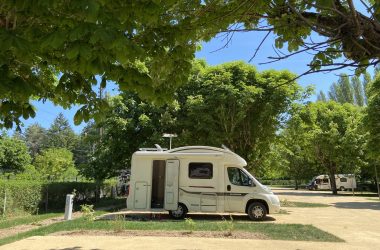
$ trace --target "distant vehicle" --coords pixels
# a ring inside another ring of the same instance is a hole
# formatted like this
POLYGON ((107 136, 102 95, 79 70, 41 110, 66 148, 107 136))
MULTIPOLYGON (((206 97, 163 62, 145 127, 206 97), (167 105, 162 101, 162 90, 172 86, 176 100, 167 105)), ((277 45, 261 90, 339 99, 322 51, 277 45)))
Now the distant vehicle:
MULTIPOLYGON (((354 174, 338 174, 336 175, 335 176, 335 180, 337 189, 343 191, 349 189, 351 190, 357 188, 355 176, 354 174)), ((310 190, 331 190, 331 185, 329 175, 321 175, 314 177, 311 181, 306 187, 310 190)))
POLYGON ((227 148, 221 148, 202 146, 190 146, 166 150, 156 145, 157 149, 141 149, 133 154, 131 164, 131 174, 129 190, 129 195, 127 199, 127 209, 141 211, 168 211, 171 216, 177 219, 183 218, 187 212, 203 212, 207 213, 234 212, 247 213, 252 220, 262 220, 267 214, 279 212, 280 208, 279 198, 267 187, 263 185, 258 181, 244 168, 247 164, 244 159, 227 148))

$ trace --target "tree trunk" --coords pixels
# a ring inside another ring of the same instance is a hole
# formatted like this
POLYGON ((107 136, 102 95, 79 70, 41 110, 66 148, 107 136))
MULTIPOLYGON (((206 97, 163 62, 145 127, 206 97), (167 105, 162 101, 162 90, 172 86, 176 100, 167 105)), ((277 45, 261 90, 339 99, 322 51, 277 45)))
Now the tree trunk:
POLYGON ((100 196, 101 190, 100 192, 102 181, 98 180, 96 180, 95 183, 95 201, 96 203, 99 202, 100 198, 100 196))
POLYGON ((299 186, 298 188, 298 181, 299 180, 295 179, 295 190, 298 190, 299 186))
POLYGON ((330 182, 332 193, 332 194, 337 195, 336 181, 335 178, 335 168, 330 168, 330 182))

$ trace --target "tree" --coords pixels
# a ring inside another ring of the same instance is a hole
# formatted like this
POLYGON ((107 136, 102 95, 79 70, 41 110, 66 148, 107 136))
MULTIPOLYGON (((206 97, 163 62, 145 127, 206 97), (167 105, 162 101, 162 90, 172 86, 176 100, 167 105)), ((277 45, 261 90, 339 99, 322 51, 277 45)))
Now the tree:
POLYGON ((39 154, 35 157, 34 165, 37 171, 45 178, 49 180, 60 180, 69 177, 75 177, 78 173, 74 166, 73 155, 70 151, 64 148, 49 148, 44 150, 39 154))
POLYGON ((269 151, 270 143, 275 137, 276 133, 284 120, 291 103, 296 100, 301 100, 303 93, 299 85, 295 82, 289 82, 294 77, 290 72, 272 70, 259 72, 251 65, 241 62, 233 62, 212 67, 208 66, 196 68, 191 77, 189 83, 180 88, 178 92, 178 97, 180 105, 180 113, 178 119, 178 128, 179 139, 183 144, 208 145, 218 146, 224 144, 247 160, 249 169, 259 175, 262 169, 260 167, 265 155, 269 151))
POLYGON ((46 137, 46 130, 37 123, 36 123, 29 126, 28 127, 25 131, 24 135, 24 139, 31 155, 33 159, 37 154, 39 154, 40 153, 42 148, 44 148, 47 138, 46 137))
POLYGON ((368 84, 372 81, 371 76, 368 72, 365 72, 364 76, 363 77, 362 87, 364 91, 365 97, 365 103, 367 106, 368 102, 368 91, 367 87, 368 89, 368 84))
POLYGON ((75 147, 78 140, 77 135, 75 134, 68 121, 63 115, 61 112, 55 119, 54 121, 48 130, 47 129, 45 147, 48 148, 65 148, 69 150, 73 150, 74 146, 75 147))
POLYGON ((380 146, 379 148, 380 142, 380 75, 378 74, 374 80, 369 84, 368 89, 369 96, 368 97, 368 106, 366 112, 365 118, 364 119, 364 123, 369 134, 367 147, 369 154, 369 158, 373 161, 374 171, 370 172, 373 172, 376 179, 378 190, 379 196, 380 198, 380 186, 378 178, 380 175, 380 146))
POLYGON ((339 80, 338 79, 338 84, 340 87, 340 91, 342 92, 343 100, 341 103, 347 103, 354 104, 353 88, 351 86, 349 77, 345 74, 341 74, 339 80))
POLYGON ((31 160, 28 150, 24 142, 20 140, 16 139, 3 135, 4 136, 0 136, 0 171, 3 173, 17 173, 23 171, 26 166, 30 164, 31 160))
POLYGON ((359 106, 364 106, 365 102, 364 92, 362 87, 363 85, 358 76, 353 76, 351 79, 351 84, 353 89, 354 97, 355 104, 359 106))
POLYGON ((90 125, 86 130, 88 132, 86 140, 87 148, 92 147, 92 148, 86 163, 81 165, 80 171, 82 175, 95 180, 99 183, 105 179, 116 176, 123 170, 130 167, 131 156, 137 150, 142 147, 150 147, 157 143, 161 144, 165 143, 162 134, 171 130, 175 118, 172 117, 172 113, 175 113, 178 108, 178 103, 174 101, 173 103, 161 107, 142 100, 135 93, 125 93, 121 95, 113 97, 110 102, 112 108, 106 119, 100 123, 90 125), (105 132, 101 138, 97 132, 101 126, 105 132))
POLYGON ((301 112, 302 106, 294 104, 290 113, 291 117, 279 135, 279 139, 276 143, 276 147, 277 147, 283 160, 281 165, 277 168, 286 176, 290 177, 295 180, 295 189, 298 189, 298 185, 301 180, 309 180, 320 173, 321 167, 315 164, 313 148, 311 144, 312 139, 313 139, 308 127, 303 120, 301 116, 301 112))
MULTIPOLYGON (((16 2, 5 0, 0 7, 0 95, 1 105, 0 114, 2 126, 11 127, 13 122, 20 124, 19 116, 26 118, 35 116, 34 106, 29 102, 31 98, 49 99, 55 103, 67 107, 77 103, 83 106, 78 112, 76 121, 88 120, 90 115, 100 115, 105 103, 97 97, 92 87, 97 81, 95 75, 102 75, 102 87, 109 80, 117 82, 122 90, 134 90, 145 96, 160 101, 166 100, 178 84, 184 81, 191 66, 190 62, 196 50, 196 42, 193 38, 194 33, 186 30, 188 18, 179 12, 192 6, 171 1, 153 2, 131 2, 119 1, 115 2, 99 1, 66 1, 58 0, 49 2, 39 1, 33 3, 29 1, 16 2), (58 71, 62 73, 58 80, 58 71)), ((190 4, 196 7, 200 4, 190 4)))
POLYGON ((307 130, 311 148, 314 153, 314 158, 317 163, 326 170, 330 177, 333 194, 337 193, 335 178, 335 174, 340 173, 355 173, 364 163, 364 155, 365 135, 360 125, 362 114, 360 108, 347 103, 342 105, 335 102, 318 102, 308 104, 300 111, 300 115, 305 125, 305 129, 307 130))
POLYGON ((327 100, 327 98, 324 92, 321 90, 318 95, 317 98, 318 101, 326 102, 327 100))
MULTIPOLYGON (((355 2, 356 6, 362 2, 368 13, 358 11, 352 0, 342 0, 330 1, 323 0, 297 1, 292 0, 243 2, 238 0, 224 1, 181 1, 163 0, 158 3, 154 1, 136 1, 138 2, 89 0, 83 1, 18 1, 4 0, 0 10, 0 94, 1 106, 0 111, 1 125, 7 127, 20 124, 20 117, 29 118, 35 115, 34 108, 30 102, 30 98, 50 99, 56 104, 68 107, 75 103, 83 106, 77 111, 76 122, 101 115, 101 110, 108 105, 97 97, 91 85, 96 83, 96 75, 102 76, 102 87, 106 85, 108 80, 116 82, 122 91, 131 90, 138 92, 142 96, 149 97, 163 102, 171 97, 176 87, 185 82, 191 69, 191 63, 199 41, 207 41, 222 32, 228 35, 232 32, 257 30, 276 34, 275 47, 280 49, 285 45, 292 54, 308 51, 314 54, 308 73, 319 71, 327 71, 348 66, 356 67, 360 71, 369 65, 374 65, 379 61, 380 47, 378 14, 380 3, 372 0, 355 2), (321 41, 309 38, 313 31, 327 39, 321 41), (341 60, 342 56, 348 60, 341 60)), ((271 58, 278 61, 290 55, 283 55, 271 58)))

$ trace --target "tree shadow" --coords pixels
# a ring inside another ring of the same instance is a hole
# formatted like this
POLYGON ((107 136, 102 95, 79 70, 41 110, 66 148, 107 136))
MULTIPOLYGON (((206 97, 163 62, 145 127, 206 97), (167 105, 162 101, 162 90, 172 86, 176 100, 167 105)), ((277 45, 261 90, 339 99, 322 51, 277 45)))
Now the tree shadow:
POLYGON ((365 209, 380 210, 380 203, 378 202, 337 202, 332 204, 337 208, 354 209, 365 209))

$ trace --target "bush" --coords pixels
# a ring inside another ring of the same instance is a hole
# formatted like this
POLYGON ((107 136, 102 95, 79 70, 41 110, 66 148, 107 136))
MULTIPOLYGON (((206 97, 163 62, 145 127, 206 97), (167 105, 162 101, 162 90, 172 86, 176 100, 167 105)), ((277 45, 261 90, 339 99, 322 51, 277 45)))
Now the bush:
MULTIPOLYGON (((6 194, 6 204, 5 215, 10 216, 18 212, 36 213, 39 209, 46 210, 44 209, 54 210, 59 209, 63 210, 65 205, 66 195, 75 192, 74 204, 78 207, 81 204, 94 202, 95 198, 96 184, 91 182, 57 182, 49 183, 37 181, 23 180, 0 180, 0 208, 1 214, 4 214, 3 208, 4 206, 4 198, 6 194)), ((110 197, 113 182, 105 182, 101 187, 101 197, 110 197)))
POLYGON ((34 213, 37 211, 42 198, 43 185, 41 182, 25 181, 10 181, 0 180, 0 198, 1 212, 3 215, 10 214, 10 215, 15 213, 18 211, 25 211, 30 213, 34 213), (4 212, 4 199, 6 196, 5 213, 4 212))

